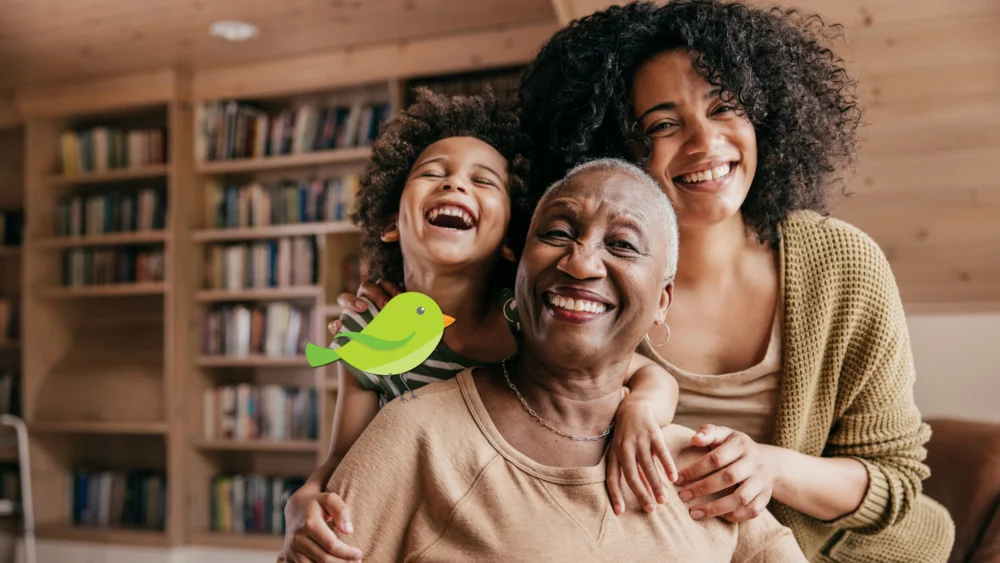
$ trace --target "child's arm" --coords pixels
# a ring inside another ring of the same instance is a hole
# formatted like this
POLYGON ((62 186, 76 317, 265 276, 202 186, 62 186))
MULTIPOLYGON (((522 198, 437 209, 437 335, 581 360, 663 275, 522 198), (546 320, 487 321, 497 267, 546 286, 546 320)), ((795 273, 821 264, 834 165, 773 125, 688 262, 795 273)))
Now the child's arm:
POLYGON ((654 459, 658 459, 665 470, 668 481, 674 482, 678 476, 676 466, 663 440, 661 428, 671 423, 675 413, 679 392, 677 381, 658 364, 639 354, 634 354, 625 377, 625 384, 631 390, 622 401, 616 414, 614 438, 607 466, 607 485, 612 504, 616 514, 620 514, 624 506, 620 483, 622 475, 646 511, 651 513, 655 508, 655 504, 665 502, 664 486, 655 465, 654 459))
POLYGON ((675 378, 663 368, 647 357, 635 352, 629 367, 629 371, 626 375, 624 383, 631 390, 622 403, 630 401, 648 401, 651 406, 656 423, 660 427, 666 426, 673 422, 679 395, 679 387, 675 378))
POLYGON ((340 461, 378 412, 378 401, 376 393, 361 386, 341 362, 338 367, 338 393, 332 428, 330 451, 325 462, 316 469, 304 485, 291 496, 285 507, 286 528, 284 550, 284 559, 290 563, 313 561, 323 561, 328 555, 348 560, 360 560, 361 552, 338 539, 327 522, 331 521, 343 533, 350 534, 353 530, 350 518, 350 510, 339 496, 325 491, 326 486, 340 461))

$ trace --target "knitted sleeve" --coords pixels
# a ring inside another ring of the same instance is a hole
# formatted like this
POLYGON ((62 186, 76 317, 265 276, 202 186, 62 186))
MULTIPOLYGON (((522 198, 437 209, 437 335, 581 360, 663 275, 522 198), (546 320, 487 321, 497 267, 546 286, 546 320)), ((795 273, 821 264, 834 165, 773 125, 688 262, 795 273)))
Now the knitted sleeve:
POLYGON ((906 321, 898 289, 887 259, 877 245, 865 235, 853 239, 857 261, 854 273, 849 322, 844 323, 846 334, 844 354, 840 372, 836 416, 823 456, 854 457, 866 467, 870 483, 862 502, 856 510, 826 524, 835 527, 865 533, 874 533, 895 524, 907 513, 921 491, 922 481, 929 476, 929 469, 923 462, 926 456, 925 445, 930 436, 930 427, 922 421, 913 396, 915 376, 906 321))

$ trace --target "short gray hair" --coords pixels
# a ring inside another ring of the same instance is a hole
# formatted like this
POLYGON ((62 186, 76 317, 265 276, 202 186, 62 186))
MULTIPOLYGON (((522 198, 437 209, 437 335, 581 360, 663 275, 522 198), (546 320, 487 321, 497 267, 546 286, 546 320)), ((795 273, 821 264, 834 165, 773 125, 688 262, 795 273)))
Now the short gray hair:
POLYGON ((653 193, 656 202, 658 214, 663 218, 663 223, 666 227, 669 240, 665 248, 666 256, 667 280, 673 280, 677 272, 679 235, 677 217, 672 204, 656 180, 640 167, 619 158, 598 158, 578 165, 569 170, 563 178, 550 185, 543 194, 538 204, 538 209, 554 194, 560 191, 570 180, 583 173, 594 170, 607 170, 626 173, 631 176, 653 193))

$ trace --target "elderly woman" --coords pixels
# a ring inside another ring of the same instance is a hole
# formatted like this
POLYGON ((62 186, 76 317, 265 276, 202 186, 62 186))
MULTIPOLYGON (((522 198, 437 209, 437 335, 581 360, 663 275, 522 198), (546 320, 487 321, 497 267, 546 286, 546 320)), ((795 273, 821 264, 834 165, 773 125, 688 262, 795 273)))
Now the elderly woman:
MULTIPOLYGON (((674 491, 656 513, 646 513, 637 499, 627 494, 624 513, 614 515, 605 487, 605 459, 613 417, 623 394, 623 377, 632 355, 648 330, 664 319, 670 303, 677 248, 675 220, 669 203, 652 179, 635 167, 619 161, 601 160, 578 167, 546 193, 536 210, 519 267, 515 292, 524 338, 521 356, 501 364, 462 372, 455 379, 422 387, 411 402, 393 401, 383 408, 338 467, 328 486, 353 508, 354 533, 341 539, 363 550, 365 560, 492 561, 806 561, 791 533, 766 512, 754 520, 738 524, 719 519, 694 521, 674 491), (573 301, 589 305, 580 311, 573 301)), ((694 459, 706 451, 688 444, 693 431, 672 425, 663 429, 664 441, 679 461, 694 459)))
POLYGON ((679 217, 680 257, 668 332, 657 332, 639 349, 675 374, 681 389, 675 422, 699 429, 693 443, 710 447, 711 454, 681 468, 681 499, 691 500, 693 517, 744 521, 768 504, 778 520, 792 529, 805 553, 814 561, 946 561, 953 539, 953 523, 944 508, 920 493, 929 471, 923 462, 929 430, 913 402, 914 371, 903 308, 889 264, 877 245, 857 228, 824 216, 827 189, 853 162, 861 117, 854 95, 854 83, 826 43, 823 22, 793 10, 761 9, 739 3, 676 0, 661 6, 645 2, 613 7, 575 22, 552 37, 526 71, 519 89, 523 122, 539 148, 532 161, 542 186, 583 160, 609 156, 626 157, 642 164, 668 195, 679 217), (715 501, 704 496, 720 491, 726 493, 715 501))

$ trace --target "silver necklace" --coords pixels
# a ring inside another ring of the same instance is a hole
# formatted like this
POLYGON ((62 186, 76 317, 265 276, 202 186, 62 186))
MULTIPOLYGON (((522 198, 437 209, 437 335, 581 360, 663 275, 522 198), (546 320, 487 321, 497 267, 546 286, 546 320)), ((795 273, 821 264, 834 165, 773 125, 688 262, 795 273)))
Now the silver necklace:
POLYGON ((578 441, 598 441, 603 439, 610 433, 614 426, 614 419, 611 424, 602 434, 595 436, 578 436, 565 433, 555 428, 539 416, 527 403, 516 387, 512 382, 507 371, 506 364, 506 359, 501 362, 504 376, 509 386, 516 394, 526 411, 542 425, 551 431, 563 437, 578 441))

